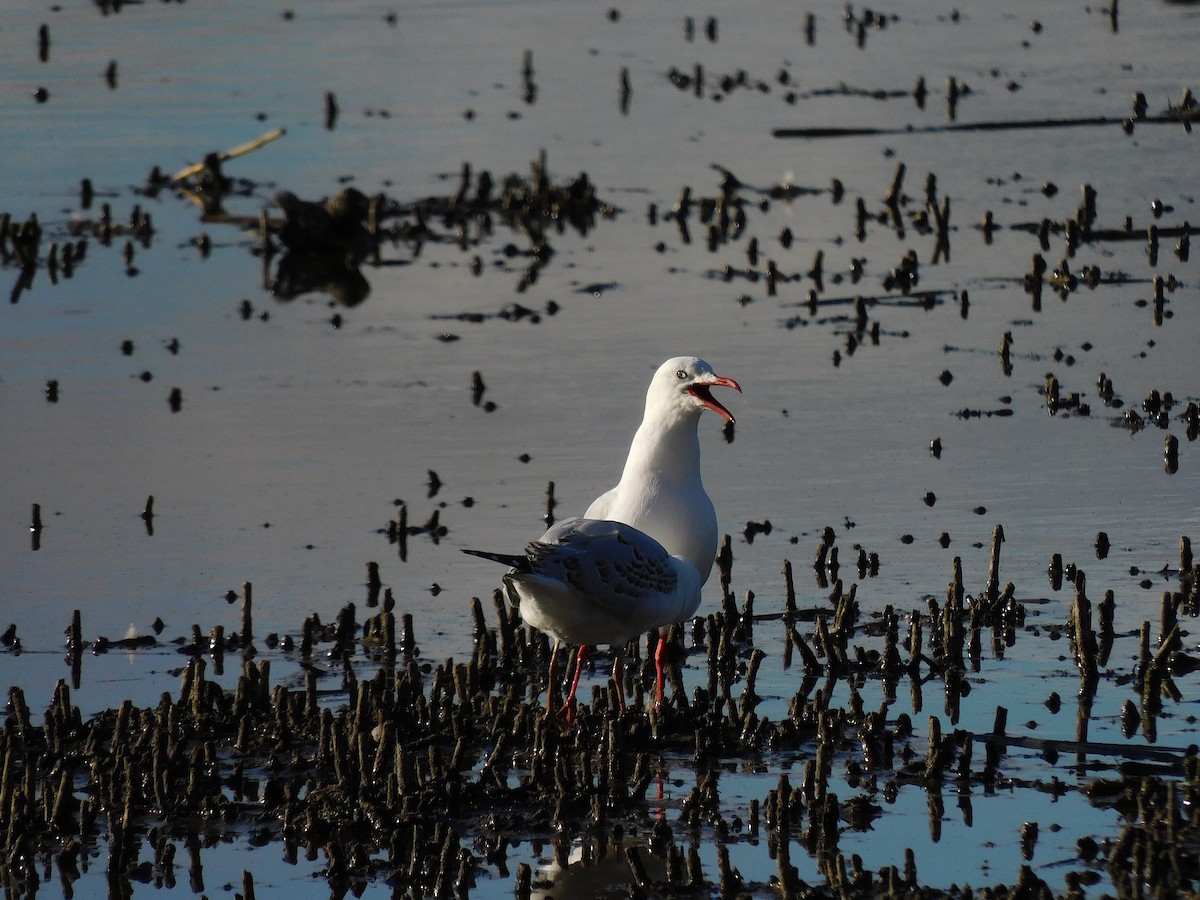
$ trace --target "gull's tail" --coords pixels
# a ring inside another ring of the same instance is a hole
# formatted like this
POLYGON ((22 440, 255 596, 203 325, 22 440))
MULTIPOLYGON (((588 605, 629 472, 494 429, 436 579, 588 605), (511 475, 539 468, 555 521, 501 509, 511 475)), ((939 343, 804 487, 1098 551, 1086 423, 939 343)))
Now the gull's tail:
POLYGON ((463 553, 479 557, 499 563, 504 564, 512 568, 527 568, 528 564, 528 557, 522 554, 505 554, 482 551, 470 549, 462 549, 463 553))

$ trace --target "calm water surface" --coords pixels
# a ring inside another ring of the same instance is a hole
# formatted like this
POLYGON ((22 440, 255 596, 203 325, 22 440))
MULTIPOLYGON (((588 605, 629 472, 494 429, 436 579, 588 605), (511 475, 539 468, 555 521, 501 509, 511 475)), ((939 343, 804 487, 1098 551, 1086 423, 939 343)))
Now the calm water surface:
MULTIPOLYGON (((105 17, 95 8, 20 3, 0 20, 0 211, 37 218, 52 241, 108 204, 118 222, 138 203, 153 216, 155 235, 126 268, 122 240, 92 242, 74 276, 53 283, 45 269, 0 315, 0 625, 16 622, 23 652, 0 651, 0 683, 21 686, 38 709, 65 673, 62 632, 79 608, 86 638, 166 625, 158 649, 86 658, 76 702, 90 715, 127 696, 144 705, 177 688, 182 659, 166 641, 238 619, 223 595, 253 582, 256 633, 297 633, 303 617, 364 601, 367 562, 376 561, 430 661, 470 655, 469 598, 491 596, 498 572, 460 556, 462 546, 513 550, 541 531, 547 482, 555 482, 559 515, 573 514, 617 479, 650 373, 667 356, 694 352, 739 381, 736 439, 727 444, 714 417, 701 423, 706 483, 733 544, 735 590, 754 590, 759 613, 782 609, 784 559, 794 561, 803 605, 826 602, 809 569, 822 526, 834 525, 844 564, 862 547, 880 556, 880 572, 857 587, 864 612, 919 609, 943 593, 958 555, 971 592, 985 586, 992 528, 1005 527, 1001 572, 1038 625, 1065 623, 1072 590, 1053 591, 1044 572, 1053 553, 1087 571, 1090 596, 1115 591, 1119 637, 1111 668, 1129 670, 1138 648, 1133 633, 1175 583, 1180 536, 1200 537, 1200 457, 1179 415, 1200 396, 1195 358, 1197 253, 1185 260, 1164 237, 1152 263, 1144 237, 1085 242, 1067 262, 1121 277, 1061 299, 1048 286, 1036 311, 1021 281, 1039 251, 1052 269, 1068 254, 1061 232, 1042 250, 1027 226, 1074 217, 1086 183, 1097 191, 1097 228, 1138 232, 1198 222, 1196 140, 1177 123, 1119 127, 1139 90, 1157 117, 1189 87, 1200 20, 1192 5, 1123 4, 1117 33, 1098 5, 1025 3, 895 8, 858 48, 838 4, 745 3, 719 13, 714 41, 703 28, 712 11, 681 2, 624 8, 582 3, 328 4, 133 4, 105 17), (246 187, 225 209, 255 217, 281 188, 313 200, 351 185, 405 202, 456 192, 461 167, 524 175, 543 149, 556 182, 585 172, 617 213, 588 233, 552 235, 555 254, 533 285, 517 293, 525 262, 504 252, 526 240, 503 229, 464 252, 451 244, 386 246, 362 304, 342 308, 320 290, 284 302, 267 291, 253 236, 202 216, 178 193, 139 194, 153 166, 168 172, 278 127, 287 136, 224 167, 246 187), (721 166, 745 184, 746 230, 712 252, 696 212, 688 242, 665 216, 681 193, 719 195, 721 166), (947 78, 964 87, 957 123, 1108 117, 1107 126, 945 132, 947 78), (851 348, 853 304, 806 305, 816 253, 824 253, 824 301, 867 296, 880 339, 851 348), (929 173, 951 208, 950 259, 934 261, 935 236, 917 222, 929 173), (445 538, 412 537, 405 561, 380 532, 403 500, 415 525, 438 511, 445 538), (911 249, 933 303, 924 309, 883 284, 911 249), (1162 427, 1118 427, 1152 390, 1177 401, 1162 427), (784 275, 774 296, 746 272, 750 238, 784 275), (774 128, 879 129, 882 133, 835 139, 775 139, 774 128), (899 164, 905 165, 903 228, 888 224, 883 203, 899 164), (1048 373, 1091 411, 1047 414, 1048 373), (513 301, 542 313, 539 322, 494 317, 513 301), (1156 325, 1151 280, 1175 279, 1156 325), (494 412, 471 404, 473 372, 481 372, 494 412), (1124 406, 1106 407, 1095 387, 1104 372, 1124 406), (1163 471, 1166 436, 1179 439, 1178 472, 1163 471), (792 201, 767 200, 767 189, 789 182, 802 190, 792 201), (702 95, 669 79, 704 68, 702 95), (524 51, 532 51, 534 98, 523 98, 524 51), (152 493, 157 515, 150 535, 137 515, 152 493), (28 528, 34 502, 45 524, 36 550, 28 528), (341 107, 334 129, 324 127, 325 92, 341 107), (1012 333, 1012 373, 1004 373, 997 348, 1012 333), (627 114, 618 103, 622 68, 633 86, 627 114), (745 541, 745 523, 770 520, 770 533, 745 541), (49 25, 48 59, 38 61, 37 28, 49 25), (80 179, 95 184, 94 206, 81 208, 80 179), (990 210, 997 227, 989 245, 977 226, 990 210), (1112 541, 1107 559, 1095 558, 1097 531, 1112 541), (920 77, 930 92, 922 109, 910 94, 920 77), (859 237, 855 209, 860 197, 870 215, 859 237), (806 13, 815 14, 815 44, 802 33, 806 13), (428 497, 429 469, 443 485, 428 497)), ((872 831, 842 840, 870 869, 899 864, 912 845, 925 884, 988 884, 1016 877, 1020 824, 1041 821, 1037 874, 1059 887, 1078 836, 1112 830, 1113 814, 1023 790, 945 800, 939 842, 929 837, 927 795, 908 788, 872 831)), ((1052 689, 1070 699, 1078 686, 1066 643, 1026 636, 1001 660, 986 660, 962 709, 960 727, 989 730, 997 704, 1009 706, 1011 730, 1072 739, 1074 707, 1052 716, 1041 703, 1052 689)), ((233 835, 228 856, 213 850, 209 884, 252 867, 260 883, 326 892, 318 861, 291 867, 233 835)), ((783 717, 797 677, 782 667, 782 630, 761 625, 763 715, 783 717)), ((792 761, 769 759, 747 772, 732 760, 722 795, 727 804, 762 798, 792 761)), ((1105 681, 1096 700, 1093 740, 1120 740, 1119 706, 1131 694, 1105 681)), ((1158 735, 1168 747, 1192 742, 1193 675, 1158 735)), ((765 879, 774 867, 759 844, 731 846, 743 875, 765 879)), ((1030 777, 1077 778, 1028 754, 1030 777)), ((488 871, 477 890, 502 897, 512 880, 488 871)), ((524 844, 509 859, 549 860, 548 850, 524 844)), ((273 672, 294 679, 295 661, 277 652, 273 672)), ((813 860, 794 852, 802 877, 819 882, 813 860)), ((941 712, 942 697, 930 696, 916 721, 941 712)))

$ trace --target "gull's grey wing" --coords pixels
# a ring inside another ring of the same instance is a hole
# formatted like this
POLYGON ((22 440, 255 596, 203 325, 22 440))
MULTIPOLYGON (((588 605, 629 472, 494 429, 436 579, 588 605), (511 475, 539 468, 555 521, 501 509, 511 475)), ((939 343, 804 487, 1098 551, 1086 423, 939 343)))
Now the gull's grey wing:
POLYGON ((677 563, 657 541, 631 526, 608 520, 568 519, 558 524, 526 548, 532 574, 562 581, 613 614, 638 611, 649 605, 654 606, 674 593, 679 585, 677 563))

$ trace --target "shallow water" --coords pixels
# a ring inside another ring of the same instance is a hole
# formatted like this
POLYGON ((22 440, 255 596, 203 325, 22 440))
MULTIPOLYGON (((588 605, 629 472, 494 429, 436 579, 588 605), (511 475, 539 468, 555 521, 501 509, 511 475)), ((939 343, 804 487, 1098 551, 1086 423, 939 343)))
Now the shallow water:
MULTIPOLYGON (((782 609, 784 558, 794 562, 802 606, 826 602, 808 568, 824 525, 834 525, 848 582, 857 544, 880 556, 880 575, 858 583, 863 611, 924 609, 927 596, 942 597, 957 555, 971 592, 985 585, 992 528, 1005 527, 1001 572, 1038 624, 1065 622, 1074 589, 1052 590, 1044 572, 1053 553, 1085 570, 1092 599, 1115 591, 1118 634, 1158 620, 1160 594, 1175 587, 1179 537, 1199 534, 1200 458, 1178 415, 1200 395, 1194 351, 1197 255, 1181 260, 1165 237, 1151 266, 1144 238, 1083 243, 1069 263, 1129 277, 1060 299, 1048 285, 1036 312, 1021 284, 1039 241, 1019 226, 1074 217, 1084 183, 1097 190, 1098 228, 1169 229, 1197 220, 1195 139, 1175 124, 945 132, 945 78, 970 86, 957 105, 958 123, 1129 116, 1138 90, 1158 116, 1187 89, 1200 18, 1187 4, 1124 4, 1116 35, 1100 7, 964 4, 957 15, 898 9, 857 48, 836 3, 816 5, 816 44, 804 43, 802 9, 757 2, 720 14, 715 42, 703 34, 708 11, 673 2, 644 10, 533 2, 400 5, 350 3, 131 5, 118 12, 22 5, 0 25, 0 101, 5 111, 0 207, 19 221, 35 211, 50 241, 107 202, 120 222, 140 203, 157 230, 126 272, 121 238, 107 248, 94 239, 74 276, 52 283, 46 270, 0 316, 0 574, 0 615, 17 624, 24 653, 0 652, 0 682, 22 686, 36 710, 63 676, 62 631, 80 608, 85 637, 146 633, 161 616, 164 642, 238 619, 222 596, 252 581, 256 634, 297 633, 303 617, 364 601, 367 562, 377 560, 428 661, 470 655, 468 601, 497 587, 497 571, 458 554, 462 546, 511 550, 541 531, 547 482, 554 481, 560 516, 579 510, 617 478, 650 372, 665 356, 695 352, 738 381, 736 440, 726 444, 715 417, 702 423, 706 481, 734 547, 734 587, 764 614, 782 609), (552 235, 555 255, 527 291, 515 292, 526 263, 503 252, 526 239, 503 230, 463 252, 451 244, 386 246, 363 303, 341 308, 320 291, 284 303, 267 292, 253 236, 212 221, 170 189, 151 199, 136 192, 156 164, 166 173, 276 127, 287 136, 225 166, 250 192, 227 199, 227 211, 254 217, 280 188, 314 200, 350 184, 406 202, 456 192, 461 166, 524 174, 543 148, 556 182, 585 172, 617 214, 588 233, 552 235), (745 183, 746 231, 711 253, 695 212, 688 244, 665 217, 685 185, 699 198, 720 193, 717 164, 745 183), (745 271, 750 237, 782 273, 804 275, 823 251, 826 299, 887 298, 867 308, 881 335, 849 352, 853 304, 827 304, 813 317, 804 303, 813 281, 726 280, 723 267, 745 271), (914 225, 928 172, 951 203, 950 261, 932 263, 935 237, 914 225), (412 525, 438 510, 446 537, 412 536, 403 562, 381 532, 403 499, 412 525), (931 309, 903 302, 882 281, 911 248, 920 258, 918 290, 939 292, 931 309), (898 163, 906 164, 903 232, 874 219, 855 237, 855 200, 879 216, 898 163), (1154 389, 1177 401, 1164 428, 1113 427, 1154 389), (1046 373, 1090 404, 1090 415, 1046 414, 1046 373), (818 140, 772 138, 773 128, 878 128, 893 134, 818 140), (544 313, 539 320, 462 322, 459 313, 495 314, 514 301, 544 313), (1178 279, 1158 326, 1150 304, 1153 276, 1178 279), (690 75, 699 63, 707 74, 702 97, 671 85, 671 68, 690 75), (908 92, 924 76, 929 99, 861 97, 839 88, 908 92), (1108 374, 1125 406, 1109 409, 1096 394, 1097 374, 1108 374), (532 49, 536 99, 522 99, 522 56, 532 49), (492 413, 471 404, 472 372, 482 373, 492 413), (1164 473, 1163 439, 1179 438, 1178 472, 1164 473), (633 92, 627 116, 618 104, 620 68, 628 67, 633 92), (758 206, 787 177, 804 193, 758 206), (80 209, 79 181, 88 177, 98 192, 92 210, 80 209), (337 127, 324 128, 324 92, 337 93, 337 127), (1005 376, 997 349, 1011 331, 1013 372, 1005 376), (37 61, 37 27, 50 25, 48 62, 37 61), (34 502, 45 522, 36 551, 28 527, 34 502), (990 209, 998 227, 989 246, 976 226, 990 209), (719 79, 742 69, 750 86, 723 90, 719 79), (773 529, 746 543, 744 525, 767 520, 773 529), (137 515, 154 494, 153 536, 137 515), (104 67, 117 60, 117 87, 105 86, 104 67), (201 233, 214 243, 206 260, 194 245, 201 233), (1096 559, 1097 531, 1113 548, 1096 559), (428 470, 444 485, 428 498, 428 470)), ((857 843, 869 869, 900 863, 910 842, 925 884, 1012 881, 1022 820, 1060 821, 1060 846, 1043 826, 1037 873, 1058 887, 1076 837, 1110 828, 1112 814, 1022 791, 976 800, 973 829, 950 813, 941 841, 964 849, 952 864, 919 837, 927 816, 921 792, 912 790, 857 843)), ((1009 729, 1036 720, 1038 737, 1073 738, 1073 707, 1051 717, 1041 705, 1050 689, 1069 699, 1078 683, 1066 645, 1024 638, 1004 661, 987 660, 962 711, 962 727, 989 731, 996 705, 1010 706, 1009 729)), ((89 715, 127 696, 147 706, 176 687, 183 656, 164 648, 87 658, 75 702, 89 715)), ((782 630, 758 627, 764 716, 783 716, 797 680, 781 666, 782 630)), ((1102 682, 1091 739, 1118 741, 1124 690, 1102 682)), ((1167 747, 1191 743, 1194 675, 1158 736, 1167 747)), ((761 796, 778 780, 778 759, 732 780, 746 797, 761 796)), ((1138 643, 1120 637, 1112 667, 1131 668, 1138 643)), ((1058 232, 1043 255, 1051 270, 1067 252, 1058 232)), ((766 856, 736 843, 746 876, 766 856)), ((296 661, 277 653, 276 675, 292 677, 296 661)))

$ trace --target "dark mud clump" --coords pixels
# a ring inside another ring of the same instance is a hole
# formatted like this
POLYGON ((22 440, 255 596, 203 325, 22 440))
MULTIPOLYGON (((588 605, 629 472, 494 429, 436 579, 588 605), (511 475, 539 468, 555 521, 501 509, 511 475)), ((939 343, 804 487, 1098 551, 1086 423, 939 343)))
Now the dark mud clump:
MULTIPOLYGON (((969 811, 971 791, 1018 783, 1004 762, 1009 746, 1034 747, 1053 763, 1062 753, 1106 774, 1080 786, 1055 778, 1021 785, 1059 795, 1074 790, 1121 814, 1120 832, 1100 841, 1084 838, 1065 880, 1073 892, 1108 879, 1118 896, 1136 896, 1144 885, 1161 897, 1195 890, 1200 863, 1200 756, 1188 751, 1088 742, 1091 701, 1101 677, 1132 686, 1128 729, 1150 731, 1192 660, 1180 643, 1180 616, 1197 614, 1197 575, 1186 540, 1181 546, 1180 591, 1164 593, 1157 648, 1145 623, 1134 673, 1101 675, 1113 646, 1111 591, 1093 614, 1082 570, 1057 564, 1077 592, 1068 623, 1035 625, 998 570, 1003 529, 995 529, 988 580, 976 596, 966 593, 958 559, 944 600, 904 615, 890 606, 873 618, 860 615, 856 585, 834 580, 826 603, 799 608, 788 563, 785 611, 755 615, 752 591, 740 608, 733 595, 728 539, 720 558, 721 609, 670 632, 670 688, 661 708, 652 707, 653 665, 637 641, 631 649, 640 661, 623 687, 633 699, 623 708, 616 683, 596 684, 571 727, 545 713, 544 690, 560 701, 560 684, 543 684, 551 647, 496 592, 493 625, 473 600, 474 650, 465 662, 420 660, 411 615, 397 620, 390 590, 364 622, 349 603, 329 625, 312 615, 298 637, 267 636, 264 646, 300 674, 294 684, 272 683, 272 663, 254 645, 250 584, 245 587, 240 628, 193 629, 177 693, 139 710, 128 700, 84 722, 63 680, 38 726, 21 689, 10 688, 0 747, 1 871, 7 897, 32 897, 53 866, 69 896, 86 860, 105 844, 110 896, 129 896, 135 881, 173 887, 177 844, 188 851, 191 886, 204 891, 201 849, 234 834, 257 846, 278 842, 286 861, 321 858, 334 897, 385 879, 395 890, 464 897, 482 877, 514 877, 517 896, 529 896, 535 876, 524 862, 509 873, 507 851, 520 842, 549 843, 562 866, 572 845, 582 841, 587 861, 623 855, 629 885, 640 895, 874 896, 899 893, 943 894, 921 887, 912 851, 878 872, 839 845, 846 832, 867 830, 902 790, 927 790, 932 804, 950 787, 969 811), (975 734, 955 727, 971 673, 1044 630, 1053 637, 1066 630, 1080 677, 1077 741, 1044 740, 1007 733, 1007 710, 998 706, 993 731, 975 734), (765 657, 753 638, 763 628, 784 629, 784 668, 798 664, 798 687, 779 721, 760 715, 756 676, 765 657), (720 795, 729 760, 793 761, 796 784, 785 770, 764 797, 731 803, 720 795), (921 735, 908 713, 889 710, 905 682, 914 714, 930 684, 943 696, 951 731, 934 715, 921 735), (742 843, 768 851, 770 878, 749 879, 730 865, 729 846, 742 843), (823 883, 807 885, 790 859, 797 852, 813 857, 823 883), (228 654, 242 669, 232 690, 209 679, 223 670, 228 654), (861 691, 869 680, 882 686, 883 706, 867 709, 861 691), (679 666, 688 660, 704 674, 689 695, 679 666), (717 846, 716 870, 706 869, 698 853, 704 843, 717 846), (691 783, 682 799, 663 800, 663 785, 691 783), (849 692, 844 704, 831 702, 840 681, 849 692), (833 791, 843 771, 850 797, 833 791)), ((154 636, 84 642, 78 613, 67 632, 75 685, 83 653, 158 645, 154 636)), ((990 896, 1029 897, 1051 892, 1028 864, 990 896)), ((813 571, 827 585, 834 534, 826 529, 813 571)), ((1021 829, 1026 861, 1035 851, 1037 823, 1021 829)), ((376 566, 368 586, 377 603, 380 583, 376 566)), ((931 806, 931 828, 940 828, 941 813, 931 806)))

